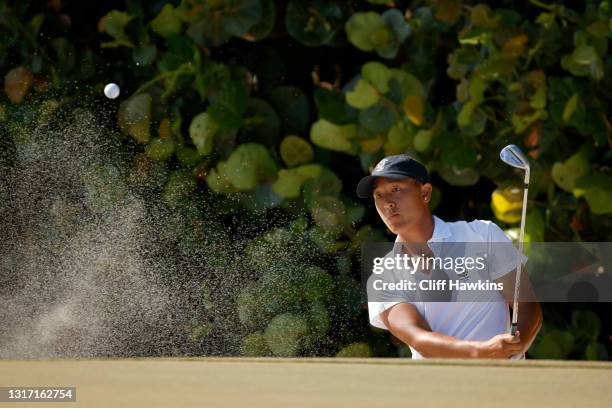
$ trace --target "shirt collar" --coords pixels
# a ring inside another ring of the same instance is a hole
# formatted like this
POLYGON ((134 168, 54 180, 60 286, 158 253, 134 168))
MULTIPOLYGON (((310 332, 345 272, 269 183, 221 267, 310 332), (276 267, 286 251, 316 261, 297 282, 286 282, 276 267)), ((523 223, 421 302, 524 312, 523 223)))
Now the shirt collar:
POLYGON ((433 217, 434 221, 434 230, 432 236, 427 242, 435 242, 442 241, 446 238, 450 237, 450 229, 447 222, 446 222, 434 215, 433 217))
MULTIPOLYGON (((433 215, 434 226, 434 230, 431 238, 426 242, 438 242, 442 241, 450 236, 450 229, 447 223, 438 217, 433 215)), ((399 243, 399 235, 396 235, 395 243, 399 243)))

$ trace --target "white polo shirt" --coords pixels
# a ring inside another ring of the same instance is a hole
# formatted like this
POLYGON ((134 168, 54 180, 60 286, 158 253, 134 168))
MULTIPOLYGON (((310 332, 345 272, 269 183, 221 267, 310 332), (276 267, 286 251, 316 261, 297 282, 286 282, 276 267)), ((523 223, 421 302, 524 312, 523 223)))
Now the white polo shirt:
MULTIPOLYGON (((510 319, 509 306, 500 292, 493 292, 491 301, 443 302, 418 302, 408 296, 398 302, 397 295, 391 300, 387 302, 368 302, 369 318, 372 325, 379 328, 388 329, 381 319, 380 314, 385 310, 399 303, 408 303, 414 305, 429 325, 433 331, 465 340, 487 340, 499 334, 510 333, 510 319)), ((426 242, 476 242, 491 243, 495 242, 512 243, 511 239, 493 222, 484 220, 446 222, 433 215, 434 227, 433 236, 426 242)), ((501 246, 510 250, 488 259, 489 275, 492 281, 516 269, 516 256, 518 252, 513 246, 501 246)), ((425 358, 409 345, 413 359, 420 359, 425 358)), ((522 263, 526 262, 527 258, 522 254, 522 263)), ((399 235, 394 242, 399 243, 399 235)), ((524 354, 514 357, 524 358, 524 354)))

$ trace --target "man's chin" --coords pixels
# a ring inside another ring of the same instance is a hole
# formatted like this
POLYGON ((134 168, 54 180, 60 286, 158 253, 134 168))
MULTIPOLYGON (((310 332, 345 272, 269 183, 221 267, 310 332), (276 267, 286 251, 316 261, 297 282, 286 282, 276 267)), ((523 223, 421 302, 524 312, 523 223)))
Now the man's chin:
POLYGON ((399 232, 406 224, 406 222, 402 220, 390 220, 387 224, 388 229, 394 234, 399 234, 399 232))

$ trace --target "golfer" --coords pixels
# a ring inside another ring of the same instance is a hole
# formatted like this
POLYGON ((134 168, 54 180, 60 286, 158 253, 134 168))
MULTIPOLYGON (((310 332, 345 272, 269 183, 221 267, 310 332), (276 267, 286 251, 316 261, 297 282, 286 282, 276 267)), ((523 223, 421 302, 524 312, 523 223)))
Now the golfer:
MULTIPOLYGON (((490 301, 454 302, 434 301, 421 301, 410 296, 382 301, 378 299, 368 299, 369 318, 372 325, 389 331, 398 339, 410 347, 413 359, 428 358, 482 358, 521 359, 533 341, 542 324, 542 312, 538 302, 519 302, 520 315, 518 330, 515 336, 510 335, 510 316, 509 309, 513 304, 514 286, 518 252, 504 232, 494 222, 482 220, 447 222, 431 214, 429 207, 432 189, 428 172, 420 162, 406 155, 396 155, 384 158, 375 167, 370 175, 363 178, 357 186, 357 195, 361 198, 373 198, 378 213, 389 230, 396 235, 396 245, 405 243, 409 245, 454 242, 510 243, 504 248, 510 248, 515 252, 489 260, 489 274, 496 283, 503 283, 503 290, 495 291, 490 301)), ((527 274, 522 277, 520 290, 533 293, 527 274)), ((526 257, 520 254, 524 262, 526 257)))

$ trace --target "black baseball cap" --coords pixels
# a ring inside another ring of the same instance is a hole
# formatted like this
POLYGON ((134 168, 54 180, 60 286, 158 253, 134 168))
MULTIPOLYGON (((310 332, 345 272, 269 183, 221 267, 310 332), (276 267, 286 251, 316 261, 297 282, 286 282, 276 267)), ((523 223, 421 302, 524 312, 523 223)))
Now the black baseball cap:
POLYGON ((375 179, 379 177, 383 177, 398 180, 408 178, 412 178, 422 183, 426 183, 430 182, 430 177, 424 165, 408 155, 395 155, 385 157, 375 166, 370 175, 361 179, 357 186, 357 196, 360 198, 368 198, 372 196, 373 186, 375 179))

